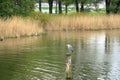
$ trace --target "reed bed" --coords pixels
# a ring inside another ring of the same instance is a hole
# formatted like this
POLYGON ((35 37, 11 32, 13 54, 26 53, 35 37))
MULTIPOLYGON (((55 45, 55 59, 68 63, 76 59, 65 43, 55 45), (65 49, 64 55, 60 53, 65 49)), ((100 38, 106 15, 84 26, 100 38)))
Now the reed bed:
POLYGON ((120 29, 120 15, 107 15, 109 16, 105 15, 97 16, 93 15, 95 16, 91 15, 88 15, 84 16, 62 16, 51 19, 48 23, 46 27, 47 30, 63 30, 67 31, 72 30, 94 30, 109 29, 120 29))
POLYGON ((65 31, 69 31, 74 30, 72 31, 85 30, 91 30, 112 29, 110 30, 115 29, 120 29, 120 15, 102 15, 98 16, 94 15, 61 15, 59 16, 55 16, 51 18, 48 19, 47 17, 47 20, 48 21, 42 21, 45 20, 46 20, 46 19, 41 19, 43 20, 40 19, 28 18, 18 17, 14 17, 6 19, 0 19, 0 38, 2 38, 1 41, 3 38, 14 37, 28 36, 37 35, 43 33, 44 29, 46 30, 65 31))
POLYGON ((14 17, 10 18, 5 20, 6 19, 0 19, 0 37, 5 38, 11 37, 15 37, 28 36, 37 35, 41 33, 42 33, 43 30, 41 26, 40 28, 41 24, 40 21, 29 18, 14 17))

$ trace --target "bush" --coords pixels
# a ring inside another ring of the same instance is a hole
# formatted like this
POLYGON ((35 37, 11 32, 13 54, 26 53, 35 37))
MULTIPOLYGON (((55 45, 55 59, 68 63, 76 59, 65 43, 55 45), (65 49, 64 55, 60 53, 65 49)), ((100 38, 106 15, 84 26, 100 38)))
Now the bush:
POLYGON ((50 16, 52 15, 43 13, 37 12, 31 12, 29 15, 29 17, 31 17, 35 19, 39 20, 43 23, 49 22, 47 21, 52 17, 50 16))
POLYGON ((30 12, 34 10, 34 0, 0 0, 0 16, 3 17, 9 17, 15 15, 20 15, 25 16, 29 14, 30 12))

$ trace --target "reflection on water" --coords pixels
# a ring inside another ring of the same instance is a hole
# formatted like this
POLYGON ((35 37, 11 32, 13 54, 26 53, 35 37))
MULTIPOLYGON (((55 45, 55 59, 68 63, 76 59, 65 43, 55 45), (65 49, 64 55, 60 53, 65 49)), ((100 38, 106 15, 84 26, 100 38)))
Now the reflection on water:
POLYGON ((87 31, 85 32, 49 32, 49 34, 43 36, 37 37, 28 38, 8 39, 2 42, 0 42, 0 80, 66 80, 65 75, 65 53, 67 53, 67 49, 66 45, 67 43, 71 43, 75 49, 75 51, 72 55, 72 68, 73 80, 119 80, 120 78, 120 32, 118 31, 95 31, 91 32, 87 31))

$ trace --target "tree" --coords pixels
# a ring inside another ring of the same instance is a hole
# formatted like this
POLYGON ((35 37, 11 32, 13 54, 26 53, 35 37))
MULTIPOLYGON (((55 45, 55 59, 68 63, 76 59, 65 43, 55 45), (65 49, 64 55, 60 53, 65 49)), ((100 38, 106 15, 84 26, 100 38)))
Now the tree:
POLYGON ((93 3, 93 0, 80 0, 80 4, 81 8, 80 6, 80 12, 84 12, 85 8, 83 7, 87 4, 89 4, 93 3))
POLYGON ((0 16, 5 17, 15 15, 22 15, 26 16, 27 15, 32 11, 34 10, 34 0, 0 0, 0 16))
POLYGON ((116 6, 114 12, 115 14, 119 12, 120 2, 120 0, 119 0, 116 2, 116 6))
POLYGON ((90 3, 89 4, 93 1, 91 0, 79 0, 80 4, 80 12, 84 12, 85 8, 84 10, 85 3, 86 4, 90 3))
POLYGON ((72 0, 64 0, 64 2, 63 2, 65 6, 65 12, 67 15, 68 11, 68 5, 72 3, 74 1, 72 0))
POLYGON ((76 12, 79 12, 79 4, 78 0, 75 0, 76 12))
POLYGON ((55 13, 57 14, 58 12, 57 6, 58 2, 58 0, 54 0, 56 1, 55 13))
POLYGON ((48 0, 49 8, 49 13, 52 14, 53 2, 53 0, 48 0))
POLYGON ((62 1, 60 0, 58 0, 59 12, 59 14, 62 14, 62 1))
POLYGON ((11 0, 11 4, 9 0, 0 0, 0 16, 2 17, 6 16, 10 16, 15 13, 13 13, 14 6, 14 2, 12 1, 11 0))
POLYGON ((17 15, 18 13, 19 16, 19 14, 26 15, 30 13, 32 11, 34 11, 34 0, 17 0, 18 2, 16 5, 16 11, 19 11, 17 12, 19 13, 16 12, 17 15))
POLYGON ((84 7, 85 1, 81 1, 81 6, 80 11, 83 12, 84 11, 84 7))
POLYGON ((98 12, 98 4, 100 0, 99 1, 97 0, 93 0, 92 3, 94 4, 96 12, 97 10, 98 12))
POLYGON ((106 14, 110 14, 111 13, 115 14, 120 12, 120 0, 105 0, 106 6, 106 14))
POLYGON ((65 12, 67 15, 68 11, 68 4, 65 4, 65 12))
POLYGON ((106 6, 106 14, 109 14, 110 12, 110 0, 105 0, 106 6))
POLYGON ((42 11, 41 4, 42 0, 39 0, 39 11, 41 12, 42 11))

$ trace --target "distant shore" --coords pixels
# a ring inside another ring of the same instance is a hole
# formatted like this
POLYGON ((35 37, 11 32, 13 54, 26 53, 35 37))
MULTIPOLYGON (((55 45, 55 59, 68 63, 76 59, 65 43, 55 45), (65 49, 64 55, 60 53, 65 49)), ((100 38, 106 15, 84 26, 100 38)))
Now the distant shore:
POLYGON ((41 14, 37 15, 36 14, 32 16, 35 16, 30 18, 18 17, 12 17, 5 20, 4 19, 0 19, 0 41, 1 41, 5 38, 14 38, 21 37, 32 36, 36 36, 42 34, 45 30, 48 31, 73 31, 90 30, 107 30, 120 29, 120 15, 98 15, 100 16, 96 15, 58 15, 56 16, 52 15, 48 16, 50 15, 45 16, 47 15, 42 16, 41 14))

